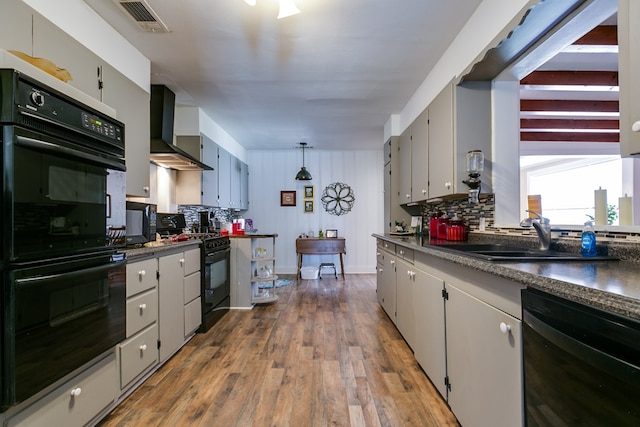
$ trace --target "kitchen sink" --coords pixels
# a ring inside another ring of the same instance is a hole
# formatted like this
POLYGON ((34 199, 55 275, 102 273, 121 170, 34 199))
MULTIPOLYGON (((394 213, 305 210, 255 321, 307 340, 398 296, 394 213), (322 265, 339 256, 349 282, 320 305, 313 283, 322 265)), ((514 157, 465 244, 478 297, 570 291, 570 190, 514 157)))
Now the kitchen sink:
POLYGON ((461 252, 468 256, 490 261, 582 261, 615 260, 618 258, 607 256, 585 257, 579 254, 551 250, 547 251, 511 245, 487 243, 461 243, 457 244, 451 244, 433 245, 435 247, 449 251, 461 252))

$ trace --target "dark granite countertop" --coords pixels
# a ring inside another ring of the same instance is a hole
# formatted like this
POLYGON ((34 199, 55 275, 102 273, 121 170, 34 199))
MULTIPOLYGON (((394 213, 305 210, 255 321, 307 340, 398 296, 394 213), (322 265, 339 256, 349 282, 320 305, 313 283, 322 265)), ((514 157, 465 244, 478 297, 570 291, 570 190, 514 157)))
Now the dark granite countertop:
POLYGON ((134 248, 123 250, 127 257, 128 261, 135 261, 144 258, 150 258, 161 255, 166 252, 174 252, 179 250, 190 249, 189 247, 198 247, 202 240, 194 239, 190 240, 179 242, 173 242, 167 241, 162 244, 157 246, 134 248))
POLYGON ((373 236, 416 251, 517 282, 531 288, 541 290, 571 300, 640 320, 640 264, 627 261, 580 261, 506 262, 486 261, 471 257, 461 252, 446 251, 420 237, 413 236, 398 237, 387 234, 373 234, 373 236))

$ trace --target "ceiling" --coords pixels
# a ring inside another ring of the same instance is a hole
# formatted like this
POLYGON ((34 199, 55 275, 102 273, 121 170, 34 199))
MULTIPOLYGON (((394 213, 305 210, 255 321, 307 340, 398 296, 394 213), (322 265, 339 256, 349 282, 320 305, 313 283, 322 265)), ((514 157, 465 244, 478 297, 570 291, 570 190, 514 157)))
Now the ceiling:
POLYGON ((291 149, 301 140, 318 149, 378 149, 382 145, 383 127, 391 115, 401 111, 445 50, 482 0, 348 0, 294 0, 301 14, 278 20, 278 0, 257 0, 254 8, 241 0, 146 0, 149 5, 171 32, 145 32, 111 0, 84 0, 151 61, 151 83, 166 85, 175 92, 178 105, 198 106, 246 149, 291 149))

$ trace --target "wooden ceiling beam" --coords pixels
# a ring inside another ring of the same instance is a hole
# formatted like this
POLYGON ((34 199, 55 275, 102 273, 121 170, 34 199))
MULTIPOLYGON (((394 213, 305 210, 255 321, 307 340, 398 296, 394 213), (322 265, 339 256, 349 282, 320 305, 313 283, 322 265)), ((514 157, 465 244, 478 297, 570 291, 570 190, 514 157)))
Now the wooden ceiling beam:
POLYGON ((520 102, 520 110, 530 112, 534 111, 547 112, 557 111, 562 112, 619 112, 619 101, 578 100, 532 100, 522 99, 520 102))
POLYGON ((521 132, 520 135, 521 141, 530 142, 548 141, 555 142, 598 142, 615 143, 619 142, 619 133, 606 133, 558 132, 521 132))
POLYGON ((572 44, 576 45, 618 45, 617 26, 613 25, 602 25, 596 27, 579 39, 572 44))
POLYGON ((543 85, 547 86, 562 85, 576 85, 599 86, 618 86, 618 71, 534 71, 520 81, 521 85, 543 85))
POLYGON ((545 119, 521 119, 520 124, 520 129, 565 129, 588 130, 606 129, 610 130, 615 129, 619 129, 619 119, 605 120, 599 119, 595 120, 587 119, 545 119))

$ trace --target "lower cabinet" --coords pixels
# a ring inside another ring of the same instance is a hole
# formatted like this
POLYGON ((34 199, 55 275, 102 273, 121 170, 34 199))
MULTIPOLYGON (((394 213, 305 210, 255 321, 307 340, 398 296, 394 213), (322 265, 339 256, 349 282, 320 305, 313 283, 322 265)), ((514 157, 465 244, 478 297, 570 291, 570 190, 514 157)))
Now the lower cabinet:
POLYGON ((520 311, 520 291, 523 286, 489 274, 416 252, 412 262, 411 252, 403 251, 402 245, 396 245, 395 258, 382 249, 378 241, 378 299, 383 308, 389 313, 388 304, 391 293, 389 284, 393 283, 394 316, 390 316, 414 353, 416 359, 464 427, 480 426, 510 427, 523 425, 523 398, 522 349, 520 311))
POLYGON ((113 352, 111 354, 49 394, 9 419, 6 423, 7 426, 28 426, 32 427, 69 426, 81 426, 87 424, 112 403, 118 395, 117 372, 116 361, 113 352))
POLYGON ((137 378, 158 362, 158 351, 157 347, 158 329, 156 322, 120 344, 118 348, 120 361, 120 379, 121 389, 125 389, 137 378))
POLYGON ((466 427, 481 426, 510 427, 523 425, 522 386, 522 368, 521 321, 456 288, 455 286, 447 284, 448 299, 446 304, 447 368, 450 387, 448 394, 449 405, 461 424, 466 427))

